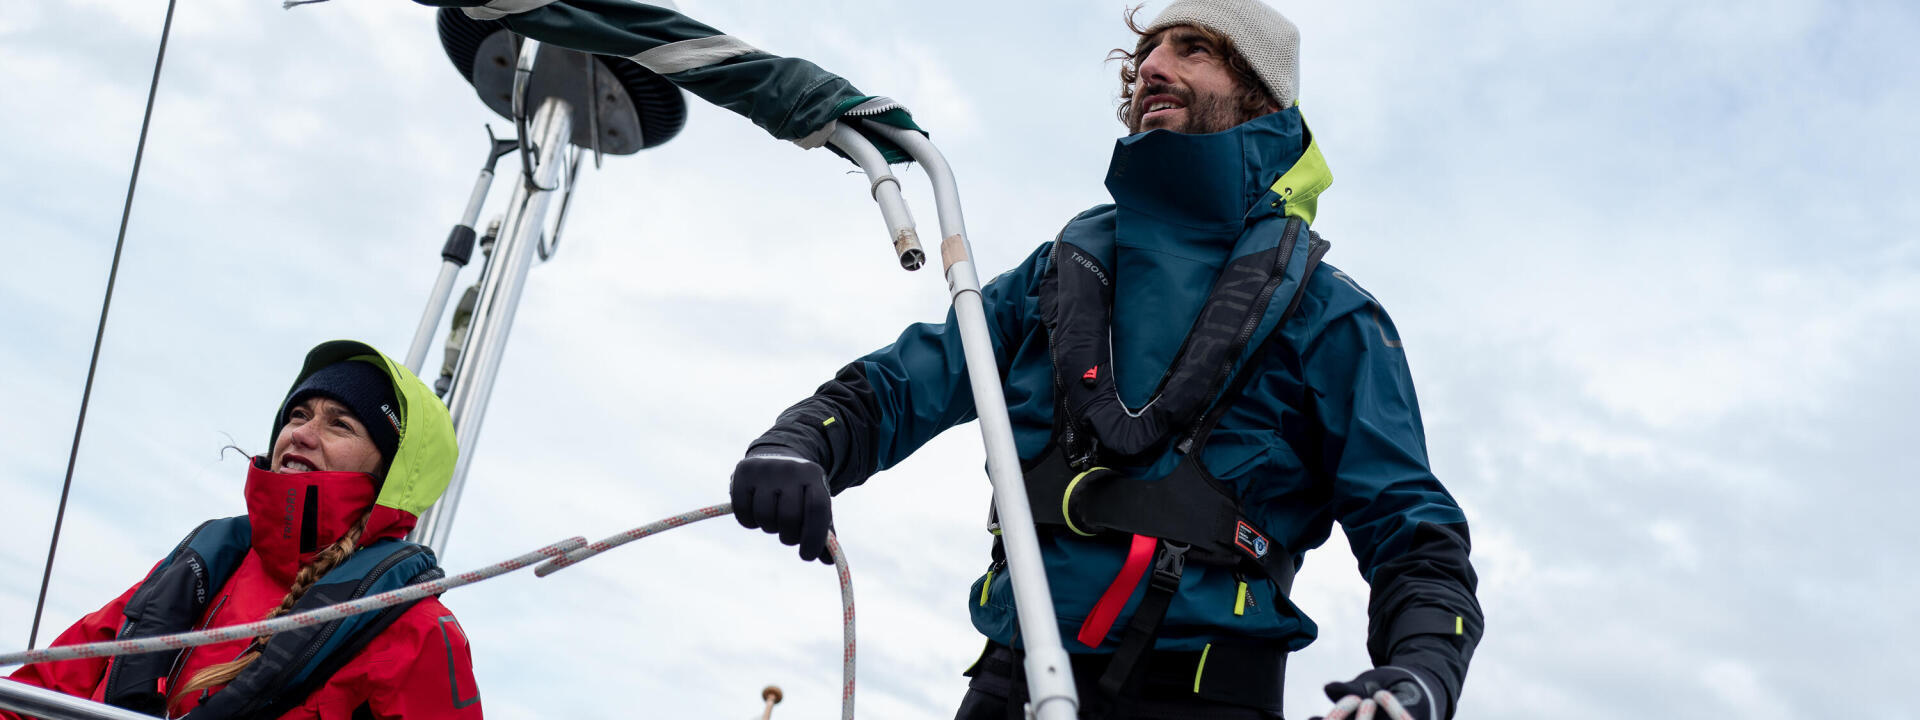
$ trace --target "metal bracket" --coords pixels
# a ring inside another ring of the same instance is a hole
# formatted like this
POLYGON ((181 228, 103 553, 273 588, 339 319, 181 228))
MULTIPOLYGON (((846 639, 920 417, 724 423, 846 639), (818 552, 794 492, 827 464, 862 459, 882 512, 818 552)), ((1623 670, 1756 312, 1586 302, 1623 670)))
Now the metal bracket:
POLYGON ((520 155, 523 168, 523 182, 534 190, 551 191, 557 188, 541 187, 535 179, 531 150, 535 150, 528 139, 528 116, 526 110, 527 89, 531 79, 540 46, 540 42, 515 34, 519 44, 511 100, 519 147, 523 150, 520 155))

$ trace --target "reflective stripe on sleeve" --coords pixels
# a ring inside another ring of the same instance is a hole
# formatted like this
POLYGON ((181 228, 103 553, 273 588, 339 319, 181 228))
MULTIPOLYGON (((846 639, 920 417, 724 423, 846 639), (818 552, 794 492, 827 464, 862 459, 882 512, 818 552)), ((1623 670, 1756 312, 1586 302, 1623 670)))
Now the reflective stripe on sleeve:
POLYGON ((496 20, 512 15, 527 12, 551 4, 557 0, 493 0, 483 6, 464 8, 465 15, 477 20, 496 20))
POLYGON ((629 58, 656 74, 667 75, 713 65, 738 56, 759 51, 747 43, 727 35, 716 35, 710 37, 679 41, 656 47, 629 58))

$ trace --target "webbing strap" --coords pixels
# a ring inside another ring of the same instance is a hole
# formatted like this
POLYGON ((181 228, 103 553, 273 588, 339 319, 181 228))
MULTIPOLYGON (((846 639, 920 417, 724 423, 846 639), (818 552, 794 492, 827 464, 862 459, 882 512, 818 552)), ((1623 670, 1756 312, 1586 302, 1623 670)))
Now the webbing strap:
POLYGON ((1097 648, 1103 641, 1147 569, 1158 540, 1150 536, 1135 534, 1132 538, 1127 559, 1115 579, 1104 592, 1079 630, 1077 639, 1087 646, 1097 648))
POLYGON ((1127 701, 1138 688, 1135 677, 1142 666, 1141 659, 1151 648, 1158 629, 1177 591, 1184 569, 1187 546, 1160 541, 1148 590, 1129 621, 1127 631, 1099 683, 1103 693, 1114 701, 1114 709, 1123 711, 1127 701))

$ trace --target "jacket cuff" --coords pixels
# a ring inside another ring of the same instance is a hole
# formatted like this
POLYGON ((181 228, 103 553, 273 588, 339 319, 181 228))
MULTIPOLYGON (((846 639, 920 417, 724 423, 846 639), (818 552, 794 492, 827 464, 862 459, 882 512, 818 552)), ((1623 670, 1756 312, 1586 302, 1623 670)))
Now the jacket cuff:
POLYGON ((1438 635, 1425 635, 1402 640, 1389 662, 1391 666, 1407 670, 1413 674, 1424 684, 1424 688, 1436 703, 1436 717, 1446 720, 1453 717, 1453 711, 1458 702, 1466 670, 1465 663, 1458 650, 1448 638, 1438 635))

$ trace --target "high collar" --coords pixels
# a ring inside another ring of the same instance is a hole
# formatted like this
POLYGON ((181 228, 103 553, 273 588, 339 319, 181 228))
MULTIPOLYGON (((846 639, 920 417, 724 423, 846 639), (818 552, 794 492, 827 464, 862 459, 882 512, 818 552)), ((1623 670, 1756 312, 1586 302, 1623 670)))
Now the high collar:
MULTIPOLYGON (((374 504, 380 484, 371 474, 350 472, 275 473, 265 468, 265 458, 256 458, 249 465, 245 491, 253 552, 258 555, 268 575, 280 583, 290 583, 297 571, 319 551, 340 540, 362 515, 377 509, 374 504)), ((377 511, 372 514, 358 544, 363 546, 378 539, 403 536, 411 526, 411 515, 377 511)))
POLYGON ((1258 117, 1222 132, 1206 134, 1183 134, 1165 130, 1154 130, 1121 138, 1116 143, 1105 184, 1118 207, 1166 223, 1196 229, 1238 230, 1249 210, 1300 157, 1307 147, 1307 132, 1297 107, 1258 117))
POLYGON ((1115 202, 1115 292, 1112 317, 1113 373, 1121 400, 1130 407, 1142 407, 1148 401, 1194 323, 1215 280, 1247 229, 1257 222, 1289 212, 1288 202, 1266 202, 1280 197, 1275 181, 1316 157, 1297 107, 1259 117, 1223 132, 1194 135, 1155 130, 1118 140, 1106 184, 1115 202))

